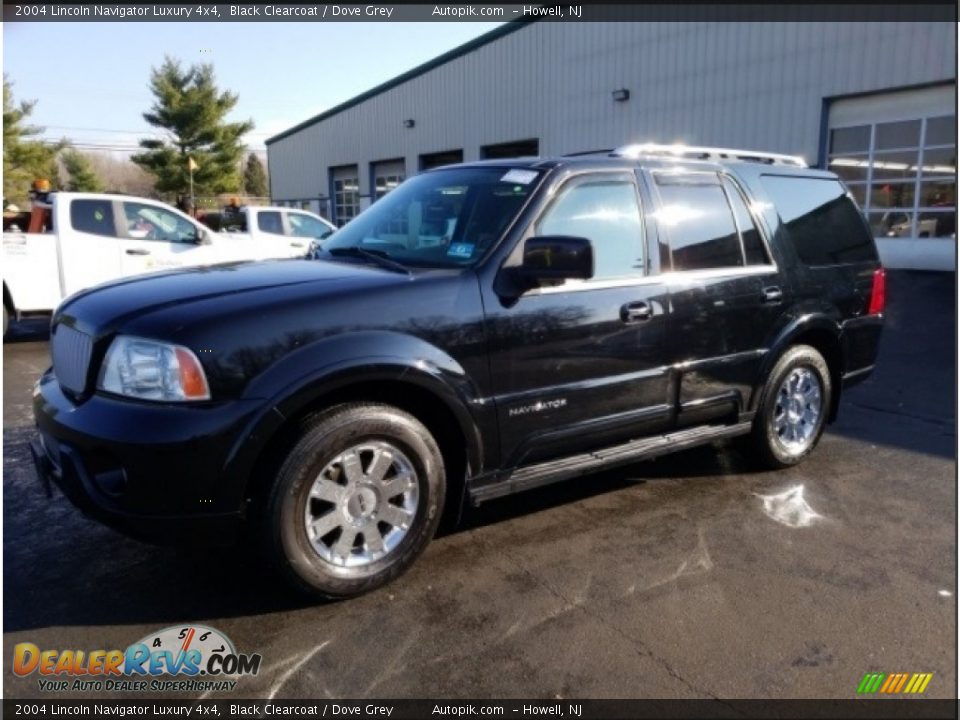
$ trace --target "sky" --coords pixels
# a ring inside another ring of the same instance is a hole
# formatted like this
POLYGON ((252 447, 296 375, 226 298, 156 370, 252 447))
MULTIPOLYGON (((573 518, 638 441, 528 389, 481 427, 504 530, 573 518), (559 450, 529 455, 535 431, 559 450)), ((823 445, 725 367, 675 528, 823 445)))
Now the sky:
POLYGON ((81 148, 84 144, 135 147, 139 138, 157 133, 141 117, 154 101, 148 87, 151 67, 159 66, 167 54, 186 63, 212 62, 219 87, 240 95, 230 120, 252 119, 256 127, 245 139, 251 150, 263 151, 263 140, 497 27, 500 23, 461 22, 447 23, 188 23, 112 23, 3 23, 3 71, 13 83, 14 99, 38 100, 30 121, 46 128, 43 137, 67 137, 81 148))

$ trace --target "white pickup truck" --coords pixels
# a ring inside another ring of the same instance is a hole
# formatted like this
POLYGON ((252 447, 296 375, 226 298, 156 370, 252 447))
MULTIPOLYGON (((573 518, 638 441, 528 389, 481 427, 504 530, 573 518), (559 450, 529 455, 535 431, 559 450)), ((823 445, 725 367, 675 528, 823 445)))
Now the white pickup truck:
POLYGON ((187 215, 159 201, 120 195, 57 192, 49 195, 46 203, 35 203, 28 221, 16 230, 4 232, 2 258, 4 321, 4 335, 7 330, 9 318, 51 312, 66 297, 78 291, 109 280, 172 268, 203 265, 232 261, 305 256, 309 247, 292 247, 289 242, 259 242, 250 235, 214 232, 187 215))
POLYGON ((200 219, 210 227, 232 237, 241 235, 248 236, 258 243, 270 243, 288 246, 292 250, 306 255, 312 246, 336 230, 336 226, 320 216, 305 210, 284 207, 264 206, 242 206, 231 210, 226 208, 223 212, 207 214, 207 218, 200 219))

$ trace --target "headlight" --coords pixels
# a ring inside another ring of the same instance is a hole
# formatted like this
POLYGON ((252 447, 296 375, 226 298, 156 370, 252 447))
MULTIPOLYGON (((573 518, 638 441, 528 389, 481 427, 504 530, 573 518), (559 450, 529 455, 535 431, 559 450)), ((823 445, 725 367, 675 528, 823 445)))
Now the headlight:
POLYGON ((111 344, 101 370, 98 387, 105 391, 135 398, 162 401, 182 401, 205 400, 210 398, 209 388, 202 368, 194 353, 185 347, 129 336, 118 336, 111 344))

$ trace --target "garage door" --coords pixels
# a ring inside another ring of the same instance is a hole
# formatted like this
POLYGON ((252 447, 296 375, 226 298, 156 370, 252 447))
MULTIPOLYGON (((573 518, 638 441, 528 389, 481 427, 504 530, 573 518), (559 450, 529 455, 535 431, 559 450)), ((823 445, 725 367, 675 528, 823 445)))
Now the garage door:
POLYGON ((379 199, 397 187, 405 178, 405 162, 403 159, 398 159, 373 163, 374 200, 379 199))
POLYGON ((333 190, 333 222, 340 227, 345 224, 360 212, 359 178, 358 167, 355 165, 334 168, 331 170, 333 190))
POLYGON ((879 94, 833 101, 829 110, 827 144, 828 168, 842 177, 865 212, 878 243, 883 260, 888 266, 927 269, 953 269, 956 250, 956 138, 955 91, 951 85, 879 94))

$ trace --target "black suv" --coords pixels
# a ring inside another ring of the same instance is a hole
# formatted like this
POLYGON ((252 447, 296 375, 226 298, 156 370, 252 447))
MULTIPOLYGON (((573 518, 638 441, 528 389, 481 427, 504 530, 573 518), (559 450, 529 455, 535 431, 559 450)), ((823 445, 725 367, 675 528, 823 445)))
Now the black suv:
POLYGON ((252 531, 278 567, 301 587, 328 598, 355 595, 394 579, 424 550, 443 517, 457 519, 462 505, 717 440, 743 436, 757 462, 771 468, 793 465, 809 454, 836 411, 842 389, 870 373, 876 360, 886 285, 871 233, 838 177, 786 156, 705 148, 634 146, 593 155, 470 163, 427 171, 402 184, 325 241, 317 259, 234 264, 161 273, 102 286, 65 300, 52 320, 52 366, 37 383, 34 409, 40 432, 32 447, 42 479, 54 481, 82 510, 135 536, 190 542, 231 539, 252 531))

